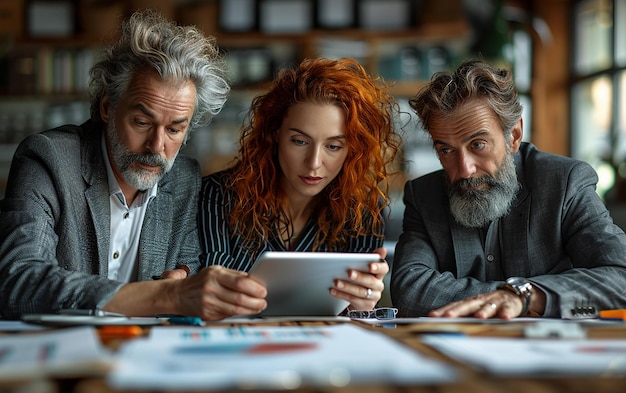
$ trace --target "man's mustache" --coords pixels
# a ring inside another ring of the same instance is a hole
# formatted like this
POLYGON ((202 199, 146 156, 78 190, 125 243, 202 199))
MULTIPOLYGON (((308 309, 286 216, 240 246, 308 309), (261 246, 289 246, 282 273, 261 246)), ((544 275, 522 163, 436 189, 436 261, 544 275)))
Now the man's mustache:
POLYGON ((152 166, 159 166, 165 168, 167 165, 167 160, 161 156, 157 154, 131 154, 127 157, 129 162, 136 162, 147 165, 152 166))
POLYGON ((477 177, 462 179, 458 180, 452 184, 452 190, 459 192, 463 192, 470 188, 474 188, 486 184, 492 187, 499 185, 496 179, 490 176, 480 176, 482 177, 477 177))

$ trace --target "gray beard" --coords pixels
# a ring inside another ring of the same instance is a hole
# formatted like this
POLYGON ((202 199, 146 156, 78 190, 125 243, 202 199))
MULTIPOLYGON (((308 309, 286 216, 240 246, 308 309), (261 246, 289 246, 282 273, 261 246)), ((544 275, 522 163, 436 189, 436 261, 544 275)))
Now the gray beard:
POLYGON ((112 117, 108 124, 106 134, 111 150, 112 161, 117 167, 126 183, 130 186, 141 191, 149 189, 155 185, 173 166, 176 155, 169 160, 165 159, 161 155, 148 153, 140 154, 129 152, 128 148, 121 142, 117 133, 112 117), (157 173, 140 168, 131 166, 136 162, 154 166, 160 166, 161 170, 157 173))
POLYGON ((470 228, 480 228, 509 213, 513 202, 520 187, 518 183, 512 154, 506 154, 502 164, 496 172, 495 177, 487 176, 476 178, 463 179, 451 184, 447 175, 445 177, 449 186, 449 199, 451 212, 456 221, 462 226, 470 228), (484 189, 463 190, 465 188, 478 186, 485 183, 489 186, 484 189))

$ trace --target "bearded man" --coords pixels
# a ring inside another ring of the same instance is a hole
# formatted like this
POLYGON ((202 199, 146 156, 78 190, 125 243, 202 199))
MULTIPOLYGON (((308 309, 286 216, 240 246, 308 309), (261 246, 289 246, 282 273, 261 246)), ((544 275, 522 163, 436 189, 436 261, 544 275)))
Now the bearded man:
POLYGON ((443 169, 410 181, 405 185, 403 230, 396 247, 391 279, 391 297, 401 316, 502 318, 507 319, 523 316, 568 318, 593 315, 603 309, 626 308, 626 235, 614 222, 595 189, 598 178, 592 167, 584 162, 540 151, 532 144, 523 142, 522 108, 509 71, 495 68, 481 60, 467 60, 452 73, 440 72, 409 102, 431 139, 443 169))
POLYGON ((81 125, 66 125, 28 137, 19 145, 12 162, 5 198, 0 205, 0 313, 3 318, 16 319, 26 314, 56 312, 62 309, 100 309, 132 316, 163 314, 181 314, 216 320, 234 314, 254 314, 266 307, 264 287, 241 272, 231 272, 224 269, 204 269, 200 272, 197 220, 198 199, 201 181, 198 162, 179 153, 194 127, 207 124, 222 108, 230 88, 227 82, 225 64, 213 37, 204 35, 193 26, 180 26, 151 11, 138 11, 123 23, 120 40, 107 48, 90 72, 91 117, 81 125))

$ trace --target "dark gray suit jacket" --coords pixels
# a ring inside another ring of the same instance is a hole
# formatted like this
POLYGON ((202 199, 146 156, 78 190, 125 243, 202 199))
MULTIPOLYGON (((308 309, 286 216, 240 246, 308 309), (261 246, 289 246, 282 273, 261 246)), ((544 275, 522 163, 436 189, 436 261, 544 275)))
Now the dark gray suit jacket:
POLYGON ((488 282, 478 273, 487 262, 478 230, 465 228, 456 223, 450 212, 446 186, 442 171, 438 171, 407 182, 404 197, 405 209, 402 234, 396 247, 390 285, 392 301, 402 316, 424 316, 431 310, 464 298, 492 291, 509 276, 526 277, 547 291, 554 301, 554 309, 548 308, 546 316, 568 318, 583 307, 590 306, 596 309, 626 308, 626 235, 613 221, 595 189, 598 178, 593 168, 584 162, 539 151, 533 145, 524 143, 515 155, 515 163, 521 188, 509 214, 499 220, 499 238, 502 276, 488 282))
MULTIPOLYGON (((19 146, 13 159, 5 197, 0 206, 0 315, 5 318, 18 318, 22 313, 37 312, 49 312, 64 308, 93 308, 105 305, 123 284, 107 279, 110 236, 110 203, 106 170, 101 151, 101 131, 89 121, 80 126, 64 126, 28 137, 19 146)), ((144 220, 138 251, 138 280, 147 280, 167 269, 173 269, 176 264, 188 264, 195 273, 199 267, 199 246, 197 230, 197 211, 200 180, 199 164, 194 160, 179 154, 172 169, 159 182, 157 196, 149 203, 144 220)))

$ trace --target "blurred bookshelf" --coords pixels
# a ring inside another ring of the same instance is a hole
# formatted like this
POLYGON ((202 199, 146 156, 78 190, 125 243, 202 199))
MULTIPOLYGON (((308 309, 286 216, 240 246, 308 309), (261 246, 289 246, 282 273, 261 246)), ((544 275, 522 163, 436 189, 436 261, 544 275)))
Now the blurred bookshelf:
MULTIPOLYGON (((235 155, 241 122, 252 98, 265 89, 279 68, 292 65, 307 57, 352 57, 362 63, 372 75, 379 76, 391 85, 392 93, 403 101, 412 96, 432 73, 449 67, 467 54, 471 29, 462 11, 461 0, 442 0, 436 3, 413 0, 212 0, 203 1, 181 0, 0 0, 0 198, 4 193, 4 185, 15 146, 27 135, 67 123, 81 124, 89 115, 87 89, 88 71, 100 49, 117 37, 120 21, 135 9, 155 8, 168 18, 186 25, 193 25, 213 36, 228 61, 233 89, 226 106, 209 127, 192 131, 192 142, 183 151, 199 159, 204 175, 223 168, 235 155)), ((425 163, 422 169, 411 169, 410 176, 433 169, 431 163, 425 163)))

